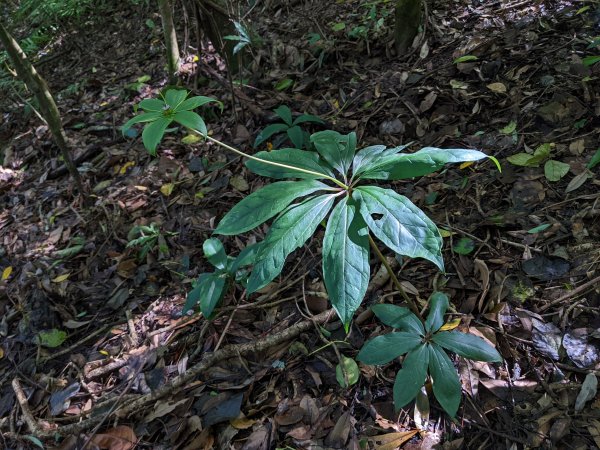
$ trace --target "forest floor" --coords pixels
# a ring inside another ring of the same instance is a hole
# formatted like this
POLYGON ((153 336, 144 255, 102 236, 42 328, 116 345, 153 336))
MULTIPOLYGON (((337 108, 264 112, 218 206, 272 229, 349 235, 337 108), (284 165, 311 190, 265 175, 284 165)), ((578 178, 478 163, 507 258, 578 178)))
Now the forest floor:
MULTIPOLYGON (((387 331, 367 313, 370 304, 402 301, 374 257, 370 288, 348 336, 328 308, 319 268, 322 231, 288 259, 280 277, 258 295, 246 296, 241 288, 228 293, 212 322, 199 315, 181 316, 182 305, 197 275, 211 270, 201 248, 222 216, 238 201, 266 182, 247 171, 241 160, 204 141, 182 143, 183 129, 167 134, 155 157, 149 156, 138 137, 124 138, 120 130, 142 98, 156 97, 166 83, 160 18, 145 6, 124 6, 61 36, 37 64, 55 96, 84 181, 92 193, 90 207, 84 207, 62 165, 47 129, 19 99, 4 98, 0 120, 0 312, 0 448, 81 448, 136 449, 217 449, 433 448, 600 448, 600 402, 595 394, 600 361, 600 180, 597 163, 600 137, 600 64, 585 65, 600 49, 589 44, 600 32, 597 5, 579 10, 585 3, 517 1, 480 2, 437 2, 429 7, 426 31, 408 58, 396 57, 390 39, 390 3, 375 1, 377 16, 356 0, 335 4, 306 0, 265 11, 259 4, 247 19, 265 43, 248 62, 243 86, 231 89, 223 63, 209 48, 197 53, 194 28, 179 31, 186 57, 181 84, 195 93, 223 100, 225 111, 205 110, 211 135, 250 151, 257 133, 276 119, 271 111, 280 105, 324 118, 328 128, 358 134, 359 148, 375 144, 394 146, 415 141, 411 147, 476 148, 501 160, 501 174, 491 162, 449 166, 438 174, 391 184, 424 210, 444 232, 445 275, 426 261, 389 256, 410 297, 426 300, 437 285, 448 294, 455 309, 448 320, 460 329, 489 339, 505 358, 502 365, 456 360, 464 395, 455 421, 448 418, 431 395, 395 414, 391 391, 398 362, 382 367, 361 366, 357 384, 343 389, 335 377, 340 355, 354 357, 367 338, 387 331), (154 227, 147 249, 127 244, 140 235, 138 226, 154 227)), ((264 237, 266 226, 245 235, 222 239, 229 255, 264 237)))

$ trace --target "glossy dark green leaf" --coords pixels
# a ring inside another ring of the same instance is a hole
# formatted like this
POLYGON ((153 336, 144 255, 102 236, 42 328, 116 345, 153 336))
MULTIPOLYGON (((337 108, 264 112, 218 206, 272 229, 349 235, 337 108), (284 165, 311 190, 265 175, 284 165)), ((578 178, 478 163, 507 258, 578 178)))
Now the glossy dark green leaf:
POLYGON ((354 155, 356 147, 356 133, 352 132, 347 135, 343 135, 337 132, 330 130, 325 130, 311 135, 310 139, 320 156, 342 175, 346 175, 351 165, 354 155))
POLYGON ((360 371, 358 366, 355 360, 351 358, 341 355, 341 359, 340 363, 336 365, 336 379, 338 383, 342 388, 346 388, 351 386, 355 384, 358 380, 360 375, 360 371))
POLYGON ((436 332, 444 323, 444 315, 449 305, 449 301, 447 296, 440 292, 434 292, 429 299, 429 311, 428 316, 425 322, 425 329, 430 332, 436 332))
POLYGON ((442 407, 452 418, 455 417, 461 398, 461 394, 462 388, 455 368, 451 360, 442 348, 433 342, 429 347, 429 372, 432 378, 434 395, 442 407))
POLYGON ((254 147, 257 147, 274 135, 281 132, 285 131, 289 128, 288 125, 279 123, 269 125, 262 130, 257 136, 254 143, 254 147))
POLYGON ((438 170, 448 163, 464 162, 469 161, 477 161, 486 158, 490 158, 500 168, 499 164, 496 159, 476 150, 460 149, 442 149, 431 147, 426 147, 412 154, 400 154, 387 156, 374 160, 368 167, 364 168, 364 172, 359 177, 363 179, 396 180, 417 177, 432 173, 438 170))
MULTIPOLYGON (((328 176, 334 176, 330 167, 320 159, 318 153, 289 148, 268 152, 264 151, 258 152, 255 156, 264 160, 301 168, 322 174, 323 177, 328 176)), ((304 173, 293 169, 274 166, 254 160, 249 160, 244 164, 253 172, 259 175, 278 179, 287 178, 293 178, 310 179, 321 178, 321 176, 304 173)))
POLYGON ((302 129, 298 126, 292 126, 287 130, 287 134, 291 141, 295 147, 295 148, 302 149, 304 146, 304 134, 302 129))
POLYGON ((456 331, 442 331, 433 335, 433 341, 446 349, 466 358, 478 361, 495 362, 501 362, 502 358, 498 351, 484 340, 479 337, 469 334, 463 333, 456 331))
POLYGON ((270 184, 249 195, 239 202, 225 215, 216 228, 215 233, 225 235, 234 235, 243 233, 252 229, 276 215, 298 198, 322 190, 332 190, 329 186, 316 180, 305 180, 301 181, 283 181, 270 184))
POLYGON ((328 221, 323 242, 322 258, 324 282, 333 307, 346 327, 350 322, 354 313, 359 307, 367 289, 370 276, 368 229, 353 200, 346 197, 334 208, 328 221))
POLYGON ((401 370, 397 373, 393 389, 393 394, 394 404, 396 411, 403 407, 414 399, 426 380, 427 374, 427 370, 429 359, 429 345, 425 344, 417 347, 408 353, 403 362, 401 370))
POLYGON ((443 271, 444 267, 441 251, 442 239, 436 225, 428 218, 426 214, 406 198, 389 189, 385 189, 374 186, 359 186, 354 190, 353 195, 360 205, 360 211, 369 227, 380 241, 397 253, 414 258, 419 257, 424 258, 434 263, 443 271))
POLYGON ((353 160, 353 165, 352 167, 354 179, 381 158, 393 155, 403 150, 412 143, 388 149, 383 145, 375 145, 364 148, 357 152, 353 160))
POLYGON ((188 128, 198 132, 203 135, 207 135, 207 129, 206 125, 204 121, 197 113, 190 111, 179 111, 174 114, 173 119, 180 124, 188 128))
POLYGON ((458 240, 453 246, 452 248, 454 252, 462 255, 466 255, 472 252, 475 248, 475 242, 471 239, 467 237, 463 237, 458 240))
POLYGON ((145 99, 140 102, 138 106, 142 109, 146 111, 162 112, 165 106, 165 102, 159 99, 145 99))
POLYGON ((228 270, 231 274, 235 274, 240 268, 254 264, 259 248, 259 244, 251 244, 242 250, 239 254, 232 262, 228 270))
POLYGON ((285 105, 282 105, 277 108, 273 111, 290 127, 293 125, 292 114, 292 113, 289 107, 285 105))
POLYGON ((172 89, 167 90, 164 96, 165 102, 172 110, 176 110, 181 103, 187 98, 188 93, 186 90, 172 89))
POLYGON ((385 335, 378 336, 366 342, 357 356, 357 360, 366 364, 373 365, 382 365, 389 362, 403 354, 412 350, 422 343, 422 337, 412 332, 393 332, 385 335))
POLYGON ((275 278, 281 271, 288 255, 293 251, 303 245, 306 240, 313 234, 319 224, 326 216, 332 207, 335 197, 334 195, 322 195, 290 206, 275 220, 265 239, 261 244, 252 273, 249 279, 247 289, 248 293, 252 293, 263 287, 275 278))
POLYGON ((214 309, 224 295, 224 289, 227 281, 225 275, 218 273, 202 273, 199 277, 194 288, 189 293, 183 308, 183 312, 187 313, 190 309, 194 309, 199 302, 200 310, 206 318, 211 318, 214 309))
POLYGON ((134 117, 125 123, 122 128, 122 133, 125 134, 127 130, 131 128, 134 124, 146 122, 152 122, 163 116, 162 115, 162 112, 149 112, 147 113, 143 113, 134 117))
POLYGON ((165 131, 168 126, 172 121, 170 118, 160 117, 154 121, 147 125, 145 127, 142 133, 142 140, 144 145, 148 152, 152 155, 156 155, 156 150, 158 145, 162 139, 165 131))
POLYGON ((219 239, 214 238, 210 238, 204 241, 203 246, 204 255, 209 262, 218 269, 225 269, 227 264, 227 256, 224 249, 223 245, 219 239))
POLYGON ((411 312, 408 308, 390 304, 378 304, 371 307, 372 310, 381 322, 391 327, 403 330, 415 332, 420 335, 425 335, 425 330, 423 324, 416 315, 411 312))

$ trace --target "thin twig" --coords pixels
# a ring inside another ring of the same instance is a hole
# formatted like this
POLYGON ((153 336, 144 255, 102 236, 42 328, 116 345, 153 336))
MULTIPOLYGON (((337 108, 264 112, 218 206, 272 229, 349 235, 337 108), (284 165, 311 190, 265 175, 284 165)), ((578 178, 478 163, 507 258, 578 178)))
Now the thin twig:
POLYGON ((396 276, 384 255, 382 254, 377 245, 370 234, 368 235, 369 241, 371 246, 382 263, 388 272, 392 281, 394 285, 408 305, 412 312, 424 323, 424 319, 415 303, 406 293, 402 285, 396 276))
POLYGON ((561 303, 574 297, 592 287, 596 287, 600 282, 600 276, 599 276, 585 283, 562 296, 541 307, 538 312, 542 312, 557 304, 561 303))

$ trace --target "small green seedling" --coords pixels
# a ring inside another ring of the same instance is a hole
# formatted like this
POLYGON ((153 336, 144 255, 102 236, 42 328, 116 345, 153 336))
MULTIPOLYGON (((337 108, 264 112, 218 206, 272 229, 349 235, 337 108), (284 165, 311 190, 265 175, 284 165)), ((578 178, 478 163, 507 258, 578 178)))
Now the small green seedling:
POLYGON ((212 317, 215 308, 220 302, 232 282, 236 282, 244 286, 248 277, 248 271, 247 267, 253 264, 258 248, 256 244, 248 246, 236 257, 227 256, 220 240, 211 237, 204 242, 203 247, 205 258, 217 269, 213 272, 201 274, 196 281, 193 288, 188 295, 183 309, 184 313, 194 308, 199 304, 202 314, 208 318, 212 317))
MULTIPOLYGON (((285 132, 290 140, 297 149, 308 149, 310 142, 309 134, 298 125, 304 123, 311 123, 324 124, 323 120, 316 116, 308 114, 303 114, 294 119, 292 117, 292 113, 289 107, 282 105, 273 111, 277 116, 282 119, 284 123, 278 123, 272 124, 263 129, 256 138, 254 145, 255 148, 263 143, 273 136, 281 134, 285 132)), ((282 135, 275 146, 276 148, 285 140, 286 136, 282 135)))
POLYGON ((490 362, 499 362, 503 359, 496 350, 482 339, 473 335, 456 331, 442 331, 444 316, 449 304, 448 296, 440 292, 435 292, 430 299, 430 312, 424 323, 408 309, 390 304, 380 304, 372 307, 373 312, 385 325, 401 330, 372 338, 366 343, 357 356, 357 360, 368 365, 384 365, 406 353, 401 369, 397 373, 393 389, 393 397, 396 411, 415 399, 427 379, 428 373, 432 383, 433 393, 444 410, 453 418, 456 414, 461 398, 461 385, 455 368, 445 350, 451 351, 467 359, 490 362))
POLYGON ((142 133, 142 138, 144 145, 150 154, 155 156, 157 146, 162 139, 167 128, 172 122, 176 122, 188 128, 205 135, 207 134, 207 130, 204 120, 196 113, 191 111, 208 103, 214 102, 222 106, 221 102, 211 98, 202 96, 198 96, 187 98, 188 94, 185 90, 168 89, 162 99, 144 99, 138 105, 144 112, 128 121, 122 128, 124 135, 135 123, 147 123, 142 133))
POLYGON ((544 174, 547 180, 553 182, 559 181, 563 177, 569 173, 570 165, 550 158, 551 154, 551 150, 555 145, 552 143, 544 143, 537 147, 533 154, 527 153, 519 153, 509 156, 507 159, 511 164, 526 167, 539 167, 540 164, 545 161, 544 168, 544 174))
POLYGON ((224 36, 224 40, 236 41, 237 43, 232 51, 233 55, 237 54, 247 46, 252 45, 253 41, 251 36, 247 29, 241 23, 237 21, 233 21, 236 30, 238 34, 236 35, 230 35, 224 36))
MULTIPOLYGON (((140 261, 145 259, 148 253, 158 246, 159 258, 163 256, 167 257, 169 253, 167 242, 163 234, 155 223, 148 225, 138 225, 133 227, 128 234, 128 243, 126 248, 139 247, 138 258, 140 261)), ((177 235, 177 233, 171 232, 167 232, 167 236, 172 236, 177 235)))

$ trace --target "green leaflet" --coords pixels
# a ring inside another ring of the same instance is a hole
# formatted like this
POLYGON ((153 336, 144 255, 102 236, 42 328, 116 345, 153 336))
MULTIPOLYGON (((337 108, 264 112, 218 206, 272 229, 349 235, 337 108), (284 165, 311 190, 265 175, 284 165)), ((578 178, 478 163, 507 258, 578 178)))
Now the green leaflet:
POLYGON ((178 111, 182 111, 186 110, 190 111, 206 104, 213 102, 218 104, 222 110, 223 106, 222 103, 215 99, 209 97, 201 96, 195 96, 190 98, 189 98, 182 102, 177 109, 178 111))
MULTIPOLYGON (((265 151, 258 152, 255 156, 264 160, 293 166, 319 173, 325 176, 333 177, 333 172, 324 162, 320 160, 319 155, 315 153, 296 149, 281 149, 269 152, 265 151)), ((244 164, 253 172, 259 175, 278 179, 285 178, 292 178, 311 179, 320 178, 319 176, 297 171, 290 168, 284 168, 270 165, 253 160, 249 160, 244 164)))
POLYGON ((446 349, 466 358, 478 361, 495 362, 501 362, 502 358, 496 349, 488 344, 482 339, 474 335, 453 331, 442 331, 433 335, 432 340, 437 344, 446 349))
POLYGON ((210 318, 216 306, 224 295, 226 282, 226 276, 218 272, 213 273, 202 273, 199 277, 194 288, 188 295, 183 310, 184 313, 195 307, 199 302, 201 312, 206 318, 210 318))
POLYGON ((330 130, 325 130, 311 135, 310 139, 319 154, 326 161, 343 176, 346 176, 353 159, 356 147, 356 133, 352 132, 347 135, 343 135, 337 132, 330 130))
POLYGON ((391 333, 375 337, 367 342, 356 357, 358 361, 371 365, 380 365, 385 364, 405 353, 409 352, 422 343, 421 337, 411 332, 393 332, 391 333))
POLYGON ((389 304, 378 304, 371 307, 374 313, 384 324, 394 328, 414 332, 421 336, 425 336, 425 330, 420 320, 407 308, 389 304))
POLYGON ((433 342, 429 347, 429 370, 433 383, 433 392, 438 401, 445 411, 454 419, 461 399, 461 385, 455 367, 450 359, 443 349, 433 342))
POLYGON ((429 332, 434 332, 438 331, 440 327, 444 324, 444 315, 449 305, 449 301, 447 296, 441 292, 436 292, 430 297, 429 302, 430 310, 427 318, 425 322, 425 329, 429 332))
POLYGON ((165 104, 162 100, 158 99, 145 99, 140 102, 138 106, 142 109, 146 111, 150 111, 161 112, 161 114, 165 105, 165 104))
POLYGON ((290 109, 287 105, 281 105, 274 110, 274 111, 285 123, 289 127, 291 127, 293 123, 292 117, 292 113, 290 109))
POLYGON ((360 205, 360 212, 375 236, 391 249, 400 254, 415 258, 419 257, 427 259, 437 265, 440 270, 444 270, 443 260, 441 255, 442 239, 436 225, 417 207, 405 197, 398 194, 394 191, 373 186, 359 186, 353 191, 353 196, 360 205))
POLYGON ((296 148, 300 149, 303 147, 304 141, 304 133, 302 129, 298 126, 293 126, 288 129, 287 130, 287 134, 293 144, 296 148))
POLYGON ((221 241, 215 238, 211 238, 204 241, 203 248, 204 254, 207 260, 214 266, 218 269, 225 269, 227 264, 227 256, 225 250, 221 241))
POLYGON ((188 93, 186 90, 168 89, 164 97, 165 102, 172 110, 179 109, 179 107, 182 103, 187 97, 188 93))
POLYGON ((429 362, 429 345, 425 344, 418 347, 409 352, 405 358, 401 370, 398 370, 393 389, 394 406, 397 411, 414 399, 426 380, 427 374, 427 367, 429 362))
POLYGON ((353 160, 353 164, 352 168, 353 172, 353 179, 360 178, 359 175, 382 158, 396 154, 403 150, 413 143, 412 142, 407 144, 389 149, 382 145, 375 145, 364 148, 357 152, 353 160))
POLYGON ((367 226, 357 210, 357 206, 352 199, 345 197, 334 209, 328 221, 323 242, 323 270, 324 282, 333 307, 346 327, 350 322, 354 313, 358 308, 365 294, 368 285, 370 272, 368 231, 367 226))
POLYGON ((189 111, 177 111, 173 117, 173 120, 186 127, 190 129, 198 132, 203 135, 207 135, 207 128, 204 121, 197 113, 189 111))
POLYGON ((247 292, 252 293, 263 287, 275 278, 281 271, 286 258, 293 251, 303 245, 306 240, 313 234, 319 224, 326 216, 333 204, 336 194, 329 194, 307 199, 301 203, 290 206, 275 220, 265 239, 261 244, 252 273, 248 281, 247 292))
POLYGON ((268 139, 275 134, 285 131, 290 127, 287 124, 278 123, 272 124, 264 128, 257 136, 254 143, 254 147, 257 147, 268 139))
POLYGON ((165 131, 168 126, 172 121, 171 119, 163 117, 159 117, 154 121, 144 127, 142 134, 142 140, 144 145, 148 151, 151 155, 155 156, 157 147, 163 136, 165 131))
POLYGON ((282 211, 296 198, 308 195, 319 190, 332 190, 329 186, 315 180, 307 180, 303 181, 286 181, 276 182, 266 186, 249 195, 237 204, 225 215, 216 228, 215 233, 225 235, 233 235, 240 234, 254 228, 282 211))
POLYGON ((481 152, 476 150, 460 149, 442 149, 431 147, 426 147, 412 154, 401 154, 386 156, 373 160, 372 163, 363 168, 363 173, 358 177, 364 179, 395 180, 417 177, 435 172, 448 163, 452 163, 470 161, 477 161, 486 158, 491 158, 500 170, 500 166, 496 159, 481 152))
POLYGON ((146 112, 134 117, 128 121, 123 125, 122 130, 123 134, 136 123, 151 122, 163 116, 161 112, 146 112))

